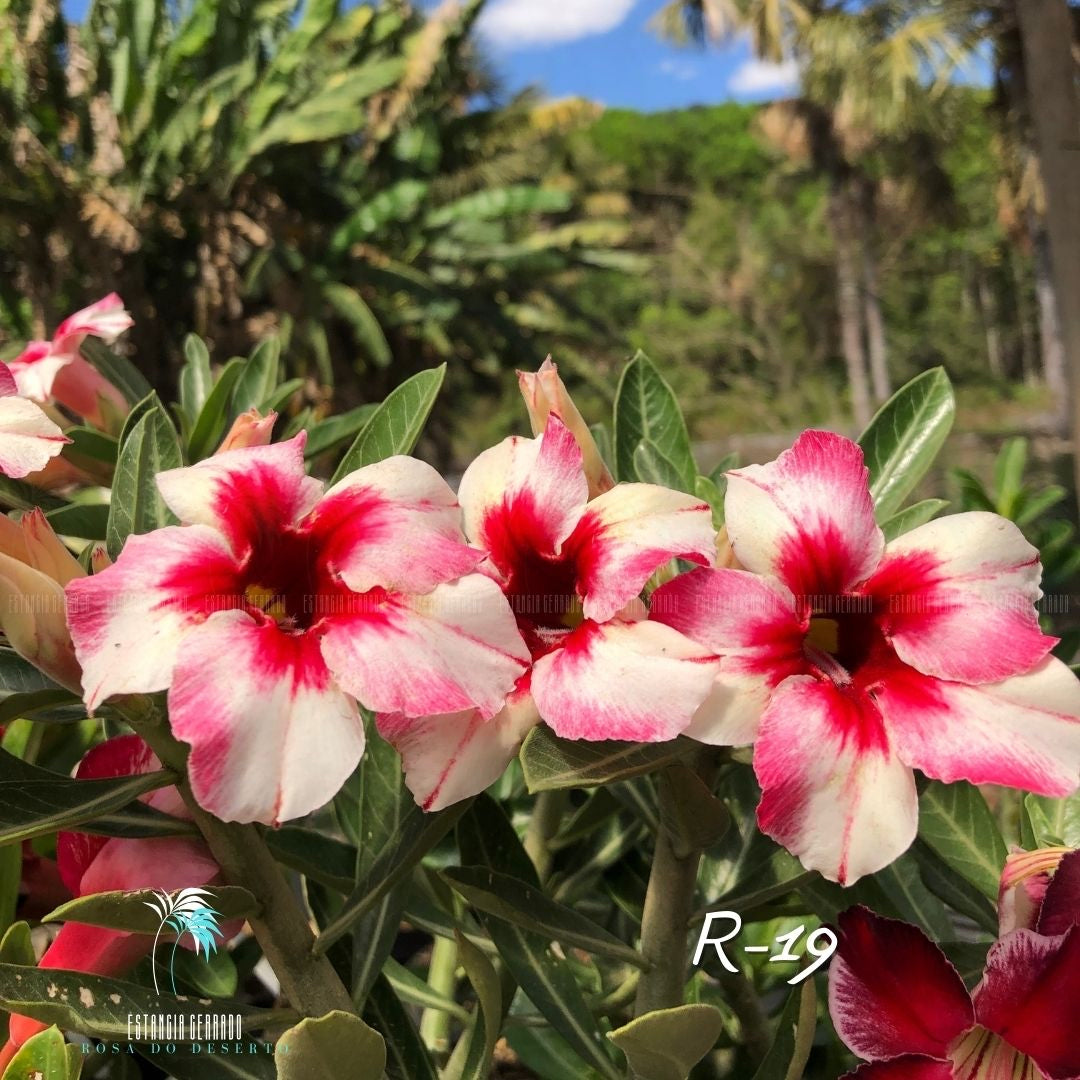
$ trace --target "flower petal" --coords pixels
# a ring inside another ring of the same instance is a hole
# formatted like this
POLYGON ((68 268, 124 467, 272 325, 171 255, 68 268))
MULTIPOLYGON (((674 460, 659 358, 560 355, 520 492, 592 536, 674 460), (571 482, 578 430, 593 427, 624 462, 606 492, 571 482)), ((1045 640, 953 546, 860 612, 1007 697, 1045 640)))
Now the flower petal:
POLYGON ((13 478, 20 478, 44 468, 48 461, 60 453, 64 445, 71 441, 38 405, 23 396, 0 396, 0 473, 13 478))
POLYGON ((1037 930, 1042 935, 1064 934, 1072 925, 1080 924, 1080 849, 1064 855, 1049 883, 1039 912, 1037 930))
POLYGON ((847 885, 884 867, 905 851, 914 839, 917 826, 917 798, 913 775, 890 745, 879 714, 865 696, 801 674, 788 679, 774 693, 764 715, 754 753, 754 767, 763 791, 757 815, 760 828, 798 857, 807 869, 818 870, 827 878, 847 885))
POLYGON ((901 659, 925 674, 970 683, 994 682, 1030 670, 1047 655, 1058 639, 1042 634, 1033 603, 1041 596, 1039 555, 1013 523, 993 513, 971 512, 943 518, 915 529, 889 544, 879 569, 865 586, 865 591, 888 601, 884 629, 901 659))
POLYGON ((994 944, 989 951, 984 977, 974 993, 976 1015, 981 1024, 1002 1036, 1011 1046, 1031 1056, 1050 1080, 1062 1080, 1080 1075, 1080 1041, 1076 1038, 1078 1008, 1080 1004, 1080 927, 1073 927, 1064 935, 1046 937, 1025 929, 1014 931, 994 944))
POLYGON ((43 403, 51 400, 54 381, 61 370, 72 362, 73 355, 63 354, 54 349, 52 343, 44 341, 31 341, 22 352, 9 363, 9 371, 14 379, 19 394, 34 401, 43 403))
POLYGON ((317 639, 311 634, 285 634, 272 622, 257 623, 242 611, 228 611, 217 614, 187 637, 178 659, 168 699, 173 734, 192 745, 188 769, 193 792, 200 805, 224 820, 275 824, 304 815, 330 801, 360 761, 364 746, 364 726, 355 705, 335 684, 321 656, 317 639))
POLYGON ((858 1055, 877 1062, 906 1054, 920 1054, 935 1058, 945 1058, 949 1045, 975 1023, 973 1005, 961 977, 939 948, 921 930, 906 923, 881 916, 861 905, 845 910, 839 917, 839 944, 829 969, 829 1008, 836 1030, 845 1044, 858 1055))
POLYGON ((152 888, 171 892, 182 888, 206 885, 217 877, 221 870, 203 841, 192 838, 178 837, 140 838, 108 838, 89 865, 81 878, 78 896, 114 890, 127 891, 152 888))
POLYGON ((478 708, 486 717, 496 714, 526 666, 529 655, 508 604, 497 584, 481 574, 472 574, 438 587, 425 596, 375 591, 357 599, 366 602, 368 610, 326 619, 321 652, 342 687, 375 712, 424 716, 478 708))
POLYGON ((234 591, 237 572, 235 559, 222 535, 204 526, 162 528, 147 535, 130 535, 117 562, 100 573, 71 581, 66 588, 68 619, 77 657, 83 669, 84 701, 91 710, 113 693, 151 693, 168 687, 181 639, 234 591))
POLYGON ((1050 656, 1031 672, 988 685, 976 686, 933 679, 898 663, 872 691, 902 759, 927 774, 947 782, 965 778, 975 784, 998 783, 1056 797, 1071 794, 1080 779, 1080 683, 1064 663, 1050 656))
POLYGON ((461 479, 458 496, 462 508, 466 537, 488 552, 494 565, 506 577, 510 577, 524 556, 554 555, 576 526, 589 494, 582 464, 582 453, 572 434, 557 416, 551 415, 543 435, 532 440, 513 436, 480 454, 470 465, 461 479))
POLYGON ((0 361, 0 397, 12 396, 18 393, 17 385, 11 369, 7 363, 0 361))
POLYGON ((452 490, 430 465, 409 457, 395 456, 355 471, 331 487, 303 524, 319 545, 321 558, 338 572, 349 588, 361 593, 376 587, 418 593, 428 592, 434 586, 475 570, 485 553, 466 547, 460 526, 460 510, 452 490))
POLYGON ((531 687, 541 716, 561 738, 602 740, 613 739, 652 742, 669 740, 682 732, 708 693, 718 666, 710 652, 667 626, 647 620, 635 622, 614 621, 603 624, 587 621, 563 639, 562 646, 535 661, 531 687))
POLYGON ((619 484, 590 502, 574 531, 564 545, 564 553, 573 558, 577 568, 579 590, 584 599, 583 609, 586 617, 602 623, 612 617, 639 593, 653 573, 671 558, 678 557, 711 566, 716 555, 716 535, 709 506, 698 498, 654 484, 619 484))
POLYGON ((756 737, 760 720, 773 689, 789 676, 810 670, 802 650, 809 617, 797 615, 795 598, 781 582, 744 571, 702 568, 681 574, 652 593, 649 617, 672 627, 721 656, 721 667, 713 688, 684 734, 714 745, 740 745, 752 742, 756 737))
POLYGON ((84 337, 93 335, 100 338, 107 344, 111 344, 121 334, 133 325, 134 321, 124 307, 124 303, 117 293, 113 292, 96 302, 76 312, 61 322, 54 332, 53 341, 57 351, 68 352, 78 348, 84 337))
POLYGON ((539 714, 527 688, 513 691, 505 707, 488 720, 476 709, 447 714, 410 719, 401 714, 379 714, 378 731, 401 755, 406 784, 424 811, 437 811, 479 793, 498 780, 517 752, 523 738, 539 721, 539 714))
POLYGON ((726 525, 735 554, 745 569, 778 577, 798 596, 833 595, 846 592, 874 572, 884 548, 883 534, 875 522, 862 450, 845 437, 822 431, 806 431, 773 462, 763 466, 753 465, 729 473, 725 504, 726 525))
POLYGON ((247 550, 261 537, 293 525, 313 508, 322 493, 322 482, 305 475, 303 454, 306 435, 302 432, 286 442, 222 452, 191 466, 164 471, 157 476, 157 485, 165 502, 183 523, 209 525, 227 536, 238 554, 247 550))

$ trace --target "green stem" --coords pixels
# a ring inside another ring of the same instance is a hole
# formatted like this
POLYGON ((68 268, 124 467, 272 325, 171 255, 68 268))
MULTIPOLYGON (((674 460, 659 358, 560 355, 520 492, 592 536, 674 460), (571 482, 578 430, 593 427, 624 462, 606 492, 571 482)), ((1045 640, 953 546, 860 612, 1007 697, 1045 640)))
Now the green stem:
POLYGON ((532 860, 542 884, 551 870, 552 854, 549 841, 556 835, 561 824, 567 801, 567 792, 563 790, 550 790, 538 793, 535 800, 523 844, 526 851, 532 860))
MULTIPOLYGON (((226 882, 246 888, 258 898, 261 910, 248 921, 290 1004, 305 1015, 320 1016, 334 1010, 356 1012, 350 995, 326 956, 316 956, 313 951, 315 938, 310 923, 256 826, 224 822, 200 808, 185 777, 177 785, 193 819, 220 867, 226 882)), ((124 714, 166 766, 184 776, 187 748, 172 736, 165 724, 148 708, 149 702, 127 700, 124 714)))
MULTIPOLYGON (((456 974, 458 963, 458 948, 455 940, 436 936, 433 943, 427 981, 432 990, 444 997, 453 998, 456 986, 456 974)), ((419 1032, 422 1040, 427 1047, 442 1060, 450 1049, 450 1014, 441 1009, 429 1008, 424 1010, 421 1020, 419 1032)))

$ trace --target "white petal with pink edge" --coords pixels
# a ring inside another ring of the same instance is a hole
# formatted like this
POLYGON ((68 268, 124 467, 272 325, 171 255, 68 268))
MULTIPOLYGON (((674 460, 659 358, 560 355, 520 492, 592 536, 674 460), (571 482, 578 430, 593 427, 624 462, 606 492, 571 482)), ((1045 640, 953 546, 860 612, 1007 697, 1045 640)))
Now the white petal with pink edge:
POLYGON ((60 453, 64 445, 71 441, 37 404, 23 397, 9 395, 0 397, 0 473, 13 478, 20 478, 44 468, 49 460, 60 453))
POLYGON ((175 735, 192 746, 187 768, 194 794, 200 805, 223 820, 275 824, 307 814, 332 799, 359 762, 364 748, 364 725, 354 702, 335 684, 312 634, 286 634, 270 621, 258 623, 241 611, 220 612, 186 638, 175 669, 169 696, 170 722, 175 735))
POLYGON ((485 554, 466 546, 460 526, 461 511, 450 487, 430 465, 410 457, 395 456, 354 471, 328 490, 304 523, 319 545, 319 556, 335 569, 350 588, 361 593, 376 587, 420 593, 474 570, 485 554))
POLYGON ((21 354, 10 362, 9 369, 15 381, 18 393, 35 401, 44 403, 51 400, 54 382, 58 373, 72 361, 72 355, 58 353, 50 342, 35 341, 28 344, 21 354))
POLYGON ((223 536, 206 526, 167 527, 146 535, 130 535, 117 562, 101 573, 71 581, 66 588, 69 627, 83 674, 84 701, 91 710, 109 696, 122 693, 151 693, 168 687, 180 645, 186 633, 205 619, 208 611, 219 609, 236 590, 236 560, 223 536))
POLYGON ((774 461, 764 466, 752 465, 729 473, 725 504, 725 520, 731 544, 740 563, 750 571, 779 577, 797 596, 844 593, 869 576, 877 566, 884 548, 884 536, 875 521, 862 450, 850 440, 830 432, 806 431, 774 461))
POLYGON ((719 664, 710 652, 669 627, 647 620, 633 622, 584 623, 565 638, 562 646, 535 661, 531 688, 541 716, 561 738, 596 740, 614 739, 649 742, 666 741, 683 732, 710 689, 719 664))
POLYGON ((910 846, 917 831, 917 800, 914 776, 889 744, 882 722, 869 700, 809 676, 793 676, 777 689, 764 715, 754 754, 754 768, 764 793, 758 808, 759 827, 797 856, 806 868, 819 871, 825 878, 847 885, 890 864, 910 846))
POLYGON ((512 692, 503 710, 486 720, 476 709, 411 719, 399 714, 379 714, 378 731, 401 755, 406 784, 417 802, 426 811, 437 811, 479 793, 497 781, 517 752, 523 738, 539 721, 539 715, 528 689, 512 692))
POLYGON ((113 343, 119 335, 131 327, 135 322, 125 308, 122 300, 117 293, 113 292, 94 303, 76 312, 61 322, 54 333, 53 341, 58 351, 67 352, 76 350, 87 335, 100 337, 107 345, 113 343))
POLYGON ((600 622, 606 621, 637 595, 654 572, 671 558, 679 557, 710 566, 715 559, 716 537, 709 506, 695 497, 653 484, 620 484, 590 502, 563 550, 576 560, 585 616, 600 622))
POLYGON ((934 679, 899 666, 886 676, 874 693, 900 757, 926 774, 949 783, 963 778, 977 784, 997 783, 1052 796, 1068 796, 1080 781, 1080 683, 1065 664, 1050 656, 1030 672, 993 684, 973 686, 934 679))
POLYGON ((194 465, 160 472, 155 480, 165 502, 183 523, 212 526, 229 538, 238 553, 246 549, 254 538, 267 531, 277 531, 295 524, 315 506, 322 493, 323 483, 305 474, 303 454, 306 435, 302 432, 286 442, 224 451, 194 465))
POLYGON ((527 665, 529 656, 506 598, 494 580, 473 573, 451 583, 442 584, 425 596, 376 592, 356 598, 358 611, 325 620, 321 651, 340 684, 364 705, 376 712, 424 716, 476 708, 489 717, 497 713, 527 665))
POLYGON ((878 571, 865 586, 885 606, 885 631, 902 660, 928 675, 971 683, 994 682, 1031 669, 1045 657, 1057 640, 1041 633, 1034 603, 1041 595, 1039 584, 1041 573, 1038 551, 1026 541, 1016 525, 997 514, 971 511, 930 522, 890 542, 878 571))
POLYGON ((577 524, 588 497, 588 487, 582 464, 582 453, 572 434, 557 416, 549 416, 544 434, 534 440, 513 436, 480 454, 469 466, 462 478, 458 491, 467 539, 488 551, 496 567, 505 575, 512 569, 518 549, 555 554, 577 524))

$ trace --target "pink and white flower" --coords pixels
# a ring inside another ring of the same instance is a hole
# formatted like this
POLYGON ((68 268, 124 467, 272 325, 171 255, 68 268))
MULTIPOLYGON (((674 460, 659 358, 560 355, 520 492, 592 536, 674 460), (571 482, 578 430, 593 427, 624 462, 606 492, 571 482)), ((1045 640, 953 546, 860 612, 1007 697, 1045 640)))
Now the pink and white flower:
POLYGON ((20 395, 10 367, 0 362, 0 473, 13 478, 21 478, 42 469, 71 441, 37 404, 20 395))
POLYGON ((754 766, 764 793, 757 814, 760 828, 800 857, 804 865, 845 884, 889 864, 911 844, 917 829, 917 800, 912 767, 941 780, 1004 784, 1054 796, 1069 795, 1080 780, 1080 684, 1065 665, 1048 654, 1057 640, 1041 633, 1033 603, 1041 595, 1039 555, 1012 523, 992 513, 965 513, 934 521, 887 543, 874 517, 862 452, 856 444, 838 435, 810 430, 774 462, 730 472, 725 503, 727 528, 735 556, 745 569, 697 569, 662 586, 653 597, 653 616, 723 657, 713 691, 685 733, 705 742, 724 745, 755 743, 754 766))
POLYGON ((480 455, 463 475, 459 491, 467 538, 488 555, 484 568, 507 596, 533 661, 494 718, 469 709, 412 720, 399 715, 379 716, 379 730, 401 753, 410 789, 424 809, 435 810, 481 791, 501 775, 527 731, 543 718, 562 738, 597 740, 618 739, 651 742, 671 739, 683 730, 708 691, 718 666, 712 654, 667 626, 649 619, 639 595, 653 573, 675 556, 709 565, 716 554, 710 507, 691 496, 649 484, 621 484, 590 500, 581 446, 556 412, 551 413, 540 438, 511 437, 480 455))
POLYGON ((127 413, 128 405, 121 392, 81 356, 80 349, 87 336, 95 336, 110 345, 134 323, 117 293, 111 293, 102 299, 70 316, 58 325, 51 341, 32 341, 10 365, 19 393, 25 397, 41 403, 56 401, 98 426, 106 426, 106 410, 111 409, 119 417, 127 413))
POLYGON ((944 953, 916 927, 877 915, 864 907, 855 907, 840 915, 838 949, 829 969, 829 1009, 838 1035, 853 1052, 870 1063, 847 1075, 849 1080, 1070 1080, 1080 1074, 1080 1041, 1076 1037, 1080 1003, 1080 927, 1073 926, 1061 934, 1046 936, 1024 929, 1011 932, 990 948, 982 980, 971 995, 944 953))
POLYGON ((169 713, 174 734, 191 745, 188 775, 202 806, 226 820, 278 822, 306 814, 330 799, 357 765, 364 748, 364 730, 356 701, 373 710, 418 715, 475 708, 486 718, 498 712, 529 658, 499 585, 474 570, 484 555, 462 542, 456 498, 432 467, 399 455, 353 472, 328 489, 303 471, 304 434, 284 443, 224 451, 193 466, 163 472, 156 480, 163 499, 184 524, 130 537, 115 565, 67 586, 73 640, 83 671, 84 699, 91 710, 109 695, 169 690, 169 713))

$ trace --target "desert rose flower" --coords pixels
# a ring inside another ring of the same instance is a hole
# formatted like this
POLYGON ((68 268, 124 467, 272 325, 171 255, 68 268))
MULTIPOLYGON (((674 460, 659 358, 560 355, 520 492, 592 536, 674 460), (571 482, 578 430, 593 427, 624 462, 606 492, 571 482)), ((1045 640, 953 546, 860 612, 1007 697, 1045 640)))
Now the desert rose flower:
POLYGON ((95 336, 110 344, 134 323, 116 292, 111 294, 68 317, 56 329, 51 341, 32 341, 10 365, 20 394, 38 402, 56 401, 99 427, 107 426, 106 409, 122 417, 128 410, 128 405, 121 392, 81 356, 80 349, 87 336, 95 336))
POLYGON ((1061 933, 1074 922, 1080 922, 1080 852, 1066 847, 1052 847, 1030 851, 1018 851, 1008 856, 1001 874, 998 905, 999 933, 1003 935, 1014 929, 1026 928, 1045 934, 1061 933))
MULTIPOLYGON (((201 839, 182 837, 132 839, 105 837, 76 832, 60 832, 57 841, 57 863, 62 880, 74 897, 115 890, 159 889, 169 892, 184 888, 211 885, 220 880, 220 869, 201 839)), ((65 922, 39 962, 41 968, 73 970, 103 975, 123 975, 151 951, 152 936, 111 930, 75 922, 65 922)), ((158 760, 138 735, 128 734, 111 738, 88 751, 75 773, 82 780, 143 774, 161 769, 158 760)), ((185 819, 190 816, 175 787, 169 786, 141 797, 143 802, 160 811, 185 819)), ((5 1058, 16 1048, 48 1025, 27 1017, 12 1014, 5 1058)), ((224 930, 227 938, 239 931, 239 925, 224 930)))
POLYGON ((508 598, 533 661, 498 714, 491 718, 470 710, 416 720, 398 715, 379 716, 379 730, 401 753, 410 789, 425 809, 438 809, 482 790, 500 775, 526 732, 542 718, 561 736, 574 739, 660 741, 679 735, 709 690, 717 665, 711 653, 665 625, 650 620, 638 595, 655 570, 676 556, 708 565, 716 552, 709 507, 691 496, 649 484, 620 484, 589 502, 582 451, 567 425, 552 411, 539 439, 512 437, 481 454, 465 472, 458 490, 468 539, 488 554, 486 566, 508 598))
POLYGON ((1072 793, 1080 777, 1080 684, 1066 665, 1048 655, 1056 640, 1041 633, 1033 603, 1040 595, 1038 554, 1012 523, 992 513, 966 513, 931 522, 886 544, 874 517, 862 452, 856 444, 838 435, 810 430, 774 462, 729 472, 725 522, 735 556, 745 569, 695 570, 662 586, 653 597, 653 616, 724 657, 714 689, 686 733, 710 744, 735 745, 755 742, 754 765, 763 793, 757 816, 760 827, 798 856, 805 866, 844 884, 888 865, 910 845, 917 830, 917 802, 913 767, 941 780, 1004 784, 1058 797, 1072 793))
POLYGON ((10 367, 0 362, 0 473, 13 478, 21 478, 45 468, 70 440, 36 403, 20 395, 10 367))
POLYGON ((85 575, 84 570, 55 534, 40 508, 36 508, 16 522, 0 514, 0 626, 9 645, 24 658, 60 684, 76 692, 80 692, 80 672, 68 626, 64 588, 68 582, 85 575))
POLYGON ((851 1080, 1066 1080, 1080 1075, 1080 1041, 1076 1037, 1080 1005, 1080 926, 1050 937, 1022 929, 1009 934, 990 947, 982 980, 971 995, 942 951, 916 927, 880 916, 863 907, 855 907, 840 915, 839 945, 829 972, 829 1008, 838 1035, 855 1054, 869 1062, 847 1076, 851 1080))
POLYGON ((484 555, 462 542, 456 498, 433 468, 411 457, 393 457, 353 472, 324 492, 324 484, 304 474, 303 433, 285 443, 225 451, 193 466, 164 472, 156 479, 163 498, 183 524, 129 537, 114 566, 68 585, 71 631, 83 670, 84 699, 91 710, 110 695, 168 690, 172 731, 191 746, 188 775, 199 804, 225 820, 276 822, 298 817, 325 803, 338 791, 361 757, 365 734, 356 701, 374 710, 418 715, 475 708, 488 717, 499 710, 529 658, 498 584, 473 571, 484 555))

